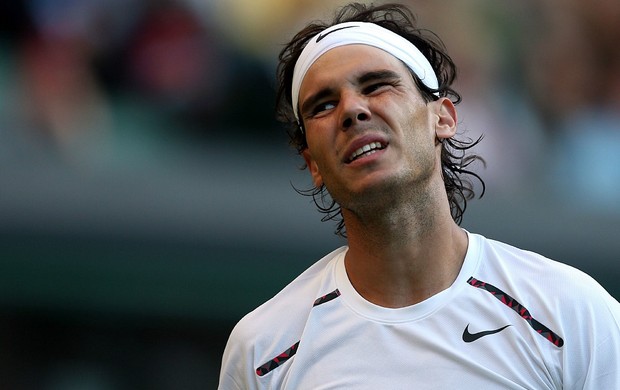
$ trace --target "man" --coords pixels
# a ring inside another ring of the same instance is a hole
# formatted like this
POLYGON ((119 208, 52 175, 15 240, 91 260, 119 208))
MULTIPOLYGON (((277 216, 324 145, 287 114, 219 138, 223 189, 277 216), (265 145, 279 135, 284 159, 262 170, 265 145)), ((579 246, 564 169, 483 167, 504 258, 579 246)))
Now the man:
POLYGON ((342 218, 337 232, 347 237, 348 246, 336 250, 317 262, 270 300, 242 319, 232 333, 223 356, 220 389, 583 389, 620 389, 620 304, 589 276, 567 266, 466 231, 457 226, 472 188, 463 179, 468 164, 478 158, 461 154, 474 144, 455 140, 459 95, 449 87, 455 76, 455 67, 440 43, 424 36, 413 24, 413 17, 404 6, 388 5, 373 7, 355 4, 343 8, 331 24, 312 24, 295 36, 279 57, 279 113, 296 125, 291 135, 306 162, 316 188, 313 193, 320 204, 327 190, 333 204, 319 205, 329 219, 342 218))

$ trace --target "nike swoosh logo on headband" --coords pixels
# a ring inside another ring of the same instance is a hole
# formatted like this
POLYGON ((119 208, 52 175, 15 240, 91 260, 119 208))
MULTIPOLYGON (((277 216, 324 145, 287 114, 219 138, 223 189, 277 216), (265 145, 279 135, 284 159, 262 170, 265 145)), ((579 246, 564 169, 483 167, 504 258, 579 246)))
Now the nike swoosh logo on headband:
POLYGON ((315 42, 317 43, 327 36, 328 35, 336 31, 348 28, 359 27, 354 25, 353 25, 351 26, 345 26, 338 28, 332 30, 328 32, 323 34, 319 34, 315 42))

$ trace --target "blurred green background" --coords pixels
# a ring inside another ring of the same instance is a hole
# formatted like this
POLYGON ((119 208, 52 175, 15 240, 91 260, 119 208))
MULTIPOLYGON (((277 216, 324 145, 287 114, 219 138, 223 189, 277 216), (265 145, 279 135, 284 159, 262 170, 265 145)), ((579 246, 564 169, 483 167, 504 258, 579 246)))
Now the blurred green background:
MULTIPOLYGON (((0 346, 0 389, 215 389, 221 356, 230 329, 243 315, 273 295, 310 264, 343 242, 333 235, 334 226, 322 223, 310 200, 297 194, 293 188, 309 188, 310 180, 288 142, 283 128, 274 121, 274 77, 277 53, 290 36, 309 20, 328 15, 343 1, 277 0, 22 0, 0 4, 0 346)), ((620 198, 620 53, 617 48, 620 33, 620 1, 527 0, 514 3, 485 0, 408 1, 422 25, 441 36, 460 69, 457 86, 464 99, 458 107, 460 131, 470 138, 486 135, 478 150, 487 159, 488 168, 478 170, 488 185, 486 196, 469 204, 463 227, 573 265, 593 275, 614 295, 620 298, 620 198)))

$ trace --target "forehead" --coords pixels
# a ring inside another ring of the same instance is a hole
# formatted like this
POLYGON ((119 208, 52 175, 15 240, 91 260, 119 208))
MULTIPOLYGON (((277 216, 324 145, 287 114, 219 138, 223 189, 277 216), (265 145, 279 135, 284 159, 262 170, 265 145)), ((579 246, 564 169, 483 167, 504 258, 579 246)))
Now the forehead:
POLYGON ((342 46, 329 50, 316 60, 308 70, 302 82, 300 90, 300 98, 303 96, 305 91, 309 89, 320 88, 319 84, 341 81, 342 82, 359 76, 370 71, 385 70, 391 70, 399 74, 406 75, 408 72, 406 65, 401 61, 392 55, 381 49, 371 46, 358 44, 342 46))

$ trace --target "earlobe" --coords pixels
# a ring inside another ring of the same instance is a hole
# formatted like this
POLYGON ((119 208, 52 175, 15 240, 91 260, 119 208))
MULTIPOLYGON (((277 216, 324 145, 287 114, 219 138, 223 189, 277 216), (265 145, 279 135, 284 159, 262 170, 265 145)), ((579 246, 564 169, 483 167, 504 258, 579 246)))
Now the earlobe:
POLYGON ((315 187, 322 187, 323 183, 322 177, 319 171, 319 169, 308 148, 307 148, 301 153, 304 159, 312 177, 315 187))
POLYGON ((436 137, 441 140, 453 137, 456 133, 457 115, 456 109, 452 101, 447 98, 441 98, 435 102, 438 105, 436 114, 437 116, 435 127, 436 137))

